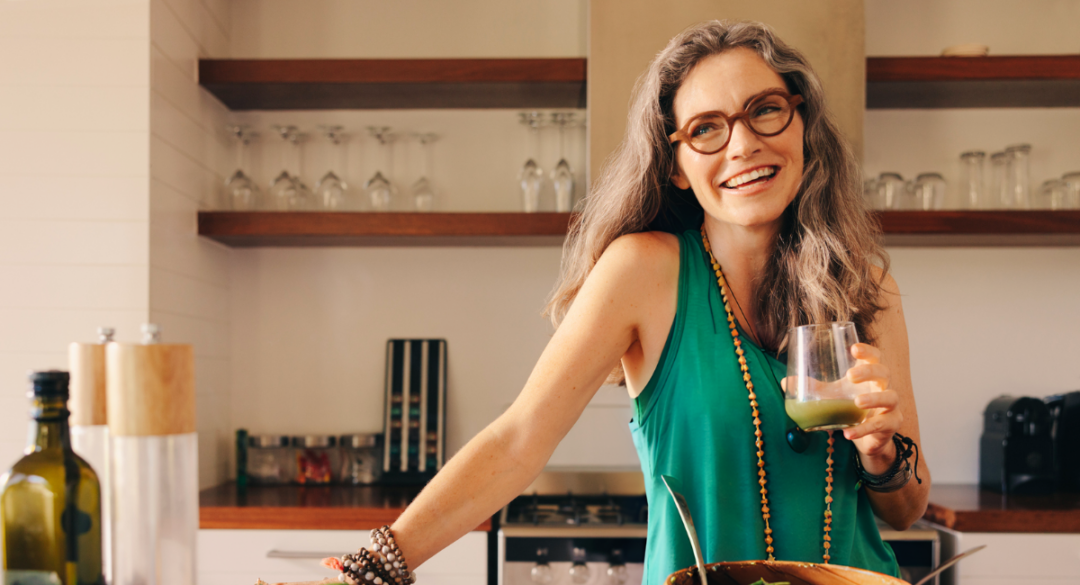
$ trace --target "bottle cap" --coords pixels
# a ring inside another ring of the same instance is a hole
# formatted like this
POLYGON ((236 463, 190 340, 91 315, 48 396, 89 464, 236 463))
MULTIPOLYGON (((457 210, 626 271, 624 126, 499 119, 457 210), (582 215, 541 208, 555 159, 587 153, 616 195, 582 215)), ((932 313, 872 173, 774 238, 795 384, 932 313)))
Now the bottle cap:
POLYGON ((69 392, 69 375, 67 371, 51 370, 45 371, 35 371, 28 374, 32 385, 32 395, 42 397, 61 397, 67 399, 69 392))

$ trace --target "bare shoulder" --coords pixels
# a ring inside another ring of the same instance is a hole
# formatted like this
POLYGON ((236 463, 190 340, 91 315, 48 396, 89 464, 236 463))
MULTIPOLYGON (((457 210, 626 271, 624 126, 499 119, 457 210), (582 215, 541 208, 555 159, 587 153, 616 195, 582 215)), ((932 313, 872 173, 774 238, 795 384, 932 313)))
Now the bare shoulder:
POLYGON ((881 295, 879 299, 880 305, 886 309, 896 309, 900 307, 901 303, 901 295, 899 286, 893 277, 891 273, 885 273, 881 267, 872 264, 870 268, 872 278, 881 285, 881 295))
POLYGON ((604 251, 591 272, 582 290, 583 295, 595 291, 609 298, 619 298, 632 305, 655 302, 666 297, 669 289, 674 290, 677 285, 679 269, 679 243, 676 235, 660 232, 644 232, 624 235, 613 241, 604 251))
POLYGON ((613 241, 603 253, 598 263, 609 263, 629 267, 640 275, 654 271, 666 272, 673 266, 677 271, 679 255, 679 245, 678 238, 672 234, 654 231, 626 234, 613 241))

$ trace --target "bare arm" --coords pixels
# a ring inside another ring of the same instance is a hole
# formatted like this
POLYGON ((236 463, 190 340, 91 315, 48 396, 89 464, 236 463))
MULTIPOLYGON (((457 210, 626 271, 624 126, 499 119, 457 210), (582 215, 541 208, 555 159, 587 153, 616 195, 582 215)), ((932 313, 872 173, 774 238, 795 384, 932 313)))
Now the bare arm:
POLYGON ((857 427, 845 430, 845 436, 853 440, 864 468, 871 474, 882 474, 891 466, 896 456, 896 450, 891 438, 893 433, 897 432, 914 440, 920 446, 917 475, 924 481, 920 484, 913 478, 899 491, 884 493, 866 490, 875 514, 896 529, 905 530, 923 515, 927 507, 930 488, 930 475, 923 456, 916 407, 912 389, 907 332, 898 288, 892 277, 885 277, 885 309, 878 314, 873 327, 876 337, 876 348, 860 344, 854 355, 866 364, 852 369, 853 382, 874 381, 881 385, 881 391, 859 396, 855 401, 862 408, 881 408, 876 414, 857 427))
POLYGON ((487 519, 524 490, 542 470, 550 456, 628 348, 639 338, 638 330, 648 308, 662 296, 663 286, 646 286, 652 281, 677 282, 677 249, 673 269, 670 250, 651 234, 635 234, 618 239, 603 254, 575 299, 572 307, 546 348, 523 389, 509 409, 465 445, 436 476, 393 525, 397 541, 412 569, 418 566, 487 519))

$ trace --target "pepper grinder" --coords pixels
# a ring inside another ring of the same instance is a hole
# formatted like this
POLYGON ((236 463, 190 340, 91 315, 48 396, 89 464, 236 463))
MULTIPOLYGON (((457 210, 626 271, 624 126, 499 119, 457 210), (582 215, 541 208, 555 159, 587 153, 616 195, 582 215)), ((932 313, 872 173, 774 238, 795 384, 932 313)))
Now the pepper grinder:
POLYGON ((110 327, 100 327, 98 331, 99 338, 97 343, 71 343, 69 347, 70 397, 68 404, 70 415, 70 436, 73 450, 88 463, 98 475, 103 498, 101 503, 103 572, 106 582, 111 582, 111 570, 110 493, 108 451, 109 439, 106 404, 106 367, 105 346, 113 341, 115 330, 110 327))
POLYGON ((112 585, 190 585, 196 582, 195 551, 198 522, 198 474, 193 351, 190 345, 160 343, 160 330, 155 324, 143 325, 143 344, 110 343, 106 349, 107 412, 110 434, 110 460, 112 539, 112 585))

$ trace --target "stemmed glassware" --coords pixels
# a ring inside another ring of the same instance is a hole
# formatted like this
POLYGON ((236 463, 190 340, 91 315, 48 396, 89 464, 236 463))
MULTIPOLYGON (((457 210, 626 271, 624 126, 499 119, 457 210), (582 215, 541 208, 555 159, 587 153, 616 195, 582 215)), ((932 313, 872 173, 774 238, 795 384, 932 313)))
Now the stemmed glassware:
POLYGON ((413 184, 411 189, 413 197, 414 209, 419 212, 429 212, 433 210, 434 206, 435 194, 429 179, 431 168, 432 149, 431 145, 439 137, 432 133, 421 133, 415 135, 421 146, 421 166, 419 179, 413 184))
POLYGON ((532 213, 539 211, 539 196, 543 181, 544 173, 537 162, 539 146, 539 129, 544 118, 540 112, 520 113, 520 122, 528 127, 528 158, 523 167, 519 177, 523 199, 523 211, 532 213))
MULTIPOLYGON (((377 170, 375 174, 365 184, 365 189, 373 210, 383 212, 391 210, 395 189, 390 180, 384 176, 381 170, 377 170)), ((392 144, 396 137, 390 131, 390 127, 368 127, 369 133, 379 141, 383 159, 381 167, 387 169, 388 174, 392 176, 393 155, 392 144)))
POLYGON ((570 112, 557 112, 552 114, 552 122, 558 127, 559 135, 558 149, 559 155, 559 160, 551 174, 556 196, 556 211, 561 212, 570 212, 573 206, 574 178, 573 172, 565 157, 566 126, 574 124, 574 114, 570 112))
POLYGON ((290 211, 303 210, 309 207, 309 191, 299 177, 300 154, 299 145, 301 135, 296 126, 280 126, 276 125, 271 128, 277 132, 283 141, 282 156, 282 171, 270 184, 271 208, 281 211, 290 211), (290 167, 297 169, 296 174, 290 173, 290 167), (295 162, 295 168, 290 163, 290 158, 295 162))
POLYGON ((223 204, 224 209, 241 210, 252 210, 257 209, 260 203, 260 190, 255 182, 243 170, 247 164, 246 158, 248 145, 257 136, 247 125, 234 125, 225 127, 237 142, 237 169, 225 182, 225 200, 223 204))
MULTIPOLYGON (((355 208, 347 183, 330 169, 316 183, 314 193, 316 204, 319 208, 338 211, 350 210, 355 208)), ((345 163, 345 149, 343 145, 345 137, 342 126, 324 126, 320 128, 323 134, 330 143, 334 152, 336 161, 334 165, 340 172, 344 173, 345 163)))

